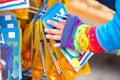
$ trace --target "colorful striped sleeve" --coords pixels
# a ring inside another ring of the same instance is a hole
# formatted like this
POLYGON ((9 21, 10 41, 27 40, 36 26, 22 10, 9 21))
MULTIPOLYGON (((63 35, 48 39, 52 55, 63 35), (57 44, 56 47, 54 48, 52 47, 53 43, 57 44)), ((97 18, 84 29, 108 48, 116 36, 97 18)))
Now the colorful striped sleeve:
POLYGON ((68 19, 65 26, 62 36, 61 44, 62 46, 60 47, 67 47, 77 50, 87 51, 88 50, 95 53, 100 53, 107 52, 120 49, 120 33, 119 35, 120 29, 120 10, 119 3, 120 5, 120 0, 116 0, 116 4, 115 5, 116 9, 116 13, 114 14, 113 19, 108 22, 105 24, 95 27, 94 26, 92 27, 86 24, 84 24, 80 19, 78 24, 77 25, 78 18, 74 16, 70 15, 68 15, 72 18, 70 20, 68 17, 68 19), (64 45, 62 44, 65 39, 66 41, 64 45), (73 31, 70 31, 71 30, 73 31))
POLYGON ((99 53, 105 52, 104 51, 99 44, 96 37, 95 31, 96 27, 91 27, 91 26, 84 23, 77 17, 75 16, 69 15, 65 26, 62 34, 61 45, 60 47, 63 48, 71 48, 76 50, 85 51, 83 52, 89 51, 99 53))

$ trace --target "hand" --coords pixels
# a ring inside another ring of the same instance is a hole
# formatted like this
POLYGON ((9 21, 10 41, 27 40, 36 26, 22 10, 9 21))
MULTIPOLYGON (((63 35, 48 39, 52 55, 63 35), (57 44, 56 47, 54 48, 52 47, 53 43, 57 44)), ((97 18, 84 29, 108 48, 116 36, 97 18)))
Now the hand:
MULTIPOLYGON (((55 29, 45 28, 44 32, 45 31, 46 34, 47 32, 46 37, 47 39, 60 40, 61 40, 62 33, 64 28, 65 22, 65 21, 60 20, 57 22, 51 21, 53 20, 48 20, 47 23, 55 27, 55 29)), ((60 43, 56 43, 55 45, 54 43, 54 47, 60 47, 60 43)))

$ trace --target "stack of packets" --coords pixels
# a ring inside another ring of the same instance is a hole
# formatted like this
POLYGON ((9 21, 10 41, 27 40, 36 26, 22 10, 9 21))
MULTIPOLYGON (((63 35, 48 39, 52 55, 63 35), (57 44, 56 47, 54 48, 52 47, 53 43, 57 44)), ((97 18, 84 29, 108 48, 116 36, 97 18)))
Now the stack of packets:
POLYGON ((0 0, 0 11, 5 10, 10 10, 22 8, 28 8, 29 6, 29 0, 0 0))
POLYGON ((20 28, 18 26, 18 22, 16 18, 12 15, 8 13, 2 13, 4 14, 0 14, 0 55, 1 53, 0 58, 4 60, 6 64, 5 69, 2 70, 0 76, 1 79, 0 80, 21 80, 22 76, 21 70, 21 66, 20 51, 20 39, 21 41, 20 34, 21 36, 20 32, 20 28))
POLYGON ((36 80, 44 78, 46 74, 46 78, 49 80, 73 80, 77 77, 81 75, 90 73, 90 70, 88 62, 87 62, 93 54, 94 53, 92 53, 88 51, 87 52, 77 51, 67 48, 59 49, 61 48, 55 48, 54 49, 53 44, 57 42, 58 41, 51 40, 47 40, 45 37, 44 28, 54 28, 54 27, 48 24, 47 25, 47 20, 52 20, 57 22, 59 20, 64 20, 64 22, 67 18, 67 16, 66 16, 68 13, 65 6, 62 4, 58 2, 57 2, 48 10, 43 9, 42 11, 37 13, 37 19, 34 21, 33 26, 33 44, 32 49, 33 47, 32 53, 33 51, 32 58, 32 78, 36 80))

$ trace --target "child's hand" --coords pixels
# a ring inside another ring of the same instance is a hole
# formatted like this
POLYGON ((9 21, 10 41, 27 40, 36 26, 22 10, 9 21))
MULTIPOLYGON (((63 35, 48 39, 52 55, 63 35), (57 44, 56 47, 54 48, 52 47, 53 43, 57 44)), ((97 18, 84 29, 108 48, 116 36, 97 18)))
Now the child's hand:
MULTIPOLYGON (((65 22, 66 21, 53 22, 55 21, 48 20, 47 23, 55 27, 54 29, 47 28, 46 27, 44 31, 47 33, 46 36, 47 39, 60 40, 61 40, 62 32, 64 28, 65 22)), ((54 44, 54 47, 60 47, 60 43, 56 43, 58 44, 54 44)))

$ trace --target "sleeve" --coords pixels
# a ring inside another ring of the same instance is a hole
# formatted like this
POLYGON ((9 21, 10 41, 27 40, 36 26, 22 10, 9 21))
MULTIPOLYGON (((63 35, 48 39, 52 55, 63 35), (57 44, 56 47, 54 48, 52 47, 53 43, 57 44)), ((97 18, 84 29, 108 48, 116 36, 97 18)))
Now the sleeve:
POLYGON ((116 0, 116 4, 115 5, 116 9, 116 13, 114 15, 113 19, 107 23, 102 25, 98 26, 96 30, 96 34, 98 41, 103 48, 105 50, 109 52, 115 50, 120 49, 120 32, 119 34, 120 30, 120 10, 119 3, 120 5, 120 0, 116 0))
POLYGON ((91 27, 91 26, 84 23, 76 16, 71 15, 69 14, 64 28, 63 31, 62 35, 60 48, 70 48, 75 50, 86 51, 88 50, 92 52, 100 53, 104 52, 104 51, 99 44, 97 40, 95 32, 96 28, 97 27, 91 27))
POLYGON ((76 50, 82 51, 86 51, 88 50, 92 52, 100 53, 104 52, 104 51, 99 44, 97 40, 95 32, 96 28, 97 27, 91 27, 91 26, 84 23, 77 17, 76 16, 68 15, 68 17, 63 31, 62 36, 61 43, 60 47, 63 48, 70 48, 76 50))
POLYGON ((81 22, 77 16, 75 16, 68 14, 68 18, 67 18, 65 26, 63 30, 61 42, 60 48, 61 46, 61 48, 66 47, 66 44, 67 46, 67 48, 69 46, 71 49, 72 47, 70 39, 72 36, 73 31, 74 31, 76 26, 81 23, 81 22), (68 46, 67 44, 68 42, 69 40, 69 42, 68 46), (70 47, 70 45, 71 45, 71 46, 70 47))

